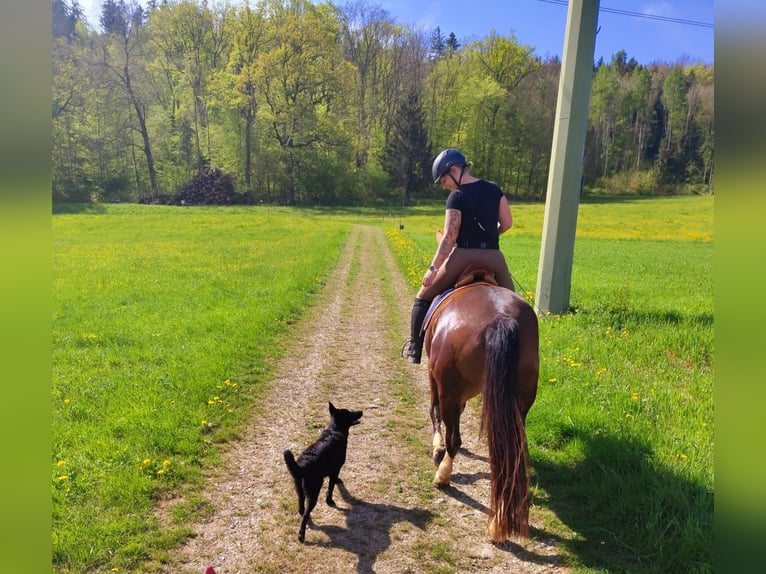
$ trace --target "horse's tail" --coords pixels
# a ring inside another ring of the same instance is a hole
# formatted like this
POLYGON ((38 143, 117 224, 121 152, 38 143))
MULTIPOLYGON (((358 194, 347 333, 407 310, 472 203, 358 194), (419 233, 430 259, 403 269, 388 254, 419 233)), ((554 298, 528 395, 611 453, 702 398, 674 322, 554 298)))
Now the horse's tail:
POLYGON ((285 450, 283 453, 284 460, 289 471, 295 480, 299 480, 302 478, 302 474, 301 470, 296 461, 293 454, 290 450, 285 450))
POLYGON ((528 537, 529 533, 528 519, 529 513, 529 463, 524 423, 516 400, 519 360, 519 325, 517 320, 502 313, 487 330, 485 336, 486 356, 481 427, 482 432, 486 432, 489 452, 491 487, 490 495, 491 513, 494 517, 496 532, 506 538, 512 535, 528 537))

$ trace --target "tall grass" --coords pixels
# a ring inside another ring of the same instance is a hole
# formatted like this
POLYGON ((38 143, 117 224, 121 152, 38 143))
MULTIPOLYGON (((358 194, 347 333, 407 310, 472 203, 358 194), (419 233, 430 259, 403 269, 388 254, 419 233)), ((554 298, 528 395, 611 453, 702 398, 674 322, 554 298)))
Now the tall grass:
MULTIPOLYGON (((712 568, 713 472, 713 205, 711 197, 686 197, 666 199, 607 200, 580 205, 569 314, 541 317, 541 371, 538 398, 528 417, 528 435, 532 460, 535 503, 546 509, 547 527, 559 533, 569 563, 577 570, 627 572, 711 572, 712 568)), ((523 293, 533 303, 542 225, 542 205, 513 206, 515 227, 500 243, 523 293)), ((441 226, 442 214, 423 208, 400 230, 392 229, 387 233, 414 288, 435 251, 434 228, 441 226)))
POLYGON ((321 287, 338 254, 348 230, 348 223, 297 210, 228 208, 181 209, 161 206, 108 206, 102 212, 54 215, 53 222, 53 454, 52 467, 54 568, 59 571, 80 572, 131 567, 147 558, 149 550, 160 551, 177 543, 187 532, 183 527, 161 530, 150 520, 153 504, 167 489, 199 481, 204 459, 215 455, 214 443, 232 437, 262 389, 272 358, 279 354, 281 338, 321 287))

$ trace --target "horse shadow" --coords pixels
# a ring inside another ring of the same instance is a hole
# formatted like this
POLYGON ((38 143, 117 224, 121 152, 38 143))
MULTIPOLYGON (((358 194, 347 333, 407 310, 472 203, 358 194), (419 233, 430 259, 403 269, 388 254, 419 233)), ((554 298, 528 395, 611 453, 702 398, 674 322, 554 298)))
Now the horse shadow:
MULTIPOLYGON (((488 516, 489 510, 487 506, 460 488, 460 486, 469 486, 482 481, 490 482, 490 473, 485 470, 471 473, 453 472, 451 479, 451 484, 441 489, 443 493, 458 502, 483 514, 488 516)), ((540 555, 510 540, 503 543, 497 543, 493 544, 498 551, 506 552, 525 562, 552 567, 560 564, 561 558, 557 556, 540 555)), ((557 535, 534 527, 530 525, 530 538, 544 540, 549 543, 557 543, 561 540, 557 535)), ((459 455, 471 459, 479 460, 488 464, 488 457, 471 452, 464 448, 460 448, 459 455)))
POLYGON ((562 427, 559 431, 559 441, 577 440, 584 445, 585 456, 575 464, 557 464, 532 457, 532 481, 547 494, 543 503, 578 536, 562 540, 561 545, 575 555, 582 566, 599 571, 666 571, 711 572, 713 567, 713 490, 684 478, 679 473, 658 465, 649 444, 642 441, 586 432, 562 427))
POLYGON ((336 487, 349 508, 335 507, 346 515, 346 528, 329 525, 318 525, 308 522, 311 528, 325 533, 329 540, 311 542, 307 539, 305 544, 326 547, 341 548, 357 556, 357 574, 373 574, 376 558, 391 545, 391 530, 394 524, 407 521, 422 531, 436 517, 431 511, 415 508, 403 508, 388 504, 379 504, 361 500, 350 494, 343 483, 338 483, 336 487))

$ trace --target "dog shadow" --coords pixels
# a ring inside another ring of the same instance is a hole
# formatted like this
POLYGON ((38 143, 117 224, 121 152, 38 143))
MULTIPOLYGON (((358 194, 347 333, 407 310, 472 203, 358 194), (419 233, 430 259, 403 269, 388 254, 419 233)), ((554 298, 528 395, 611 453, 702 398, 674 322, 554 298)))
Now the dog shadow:
POLYGON ((304 544, 345 549, 357 556, 357 574, 373 574, 377 557, 391 545, 391 530, 394 525, 401 522, 408 522, 422 531, 436 516, 430 511, 417 508, 405 508, 387 504, 378 504, 361 500, 350 494, 343 483, 338 483, 336 488, 349 506, 345 508, 336 505, 335 509, 346 514, 346 528, 329 525, 319 525, 309 522, 310 528, 325 533, 329 540, 311 542, 307 539, 304 544))

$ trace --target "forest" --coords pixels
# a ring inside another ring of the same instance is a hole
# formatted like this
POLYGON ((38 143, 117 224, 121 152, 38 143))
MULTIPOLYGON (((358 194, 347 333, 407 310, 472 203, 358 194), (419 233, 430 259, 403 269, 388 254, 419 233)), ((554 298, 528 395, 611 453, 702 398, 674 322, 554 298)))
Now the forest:
MULTIPOLYGON (((316 3, 305 0, 262 0, 258 2, 158 1, 104 0, 98 27, 86 21, 77 0, 52 0, 52 198, 54 202, 153 202, 224 203, 304 205, 408 204, 417 199, 443 197, 430 178, 432 158, 444 147, 459 147, 474 164, 474 175, 497 182, 513 200, 545 200, 561 60, 536 56, 534 48, 493 30, 484 38, 461 39, 445 29, 424 30, 400 24, 380 5, 364 0, 316 3)), ((582 185, 584 193, 650 195, 714 193, 713 65, 687 61, 640 63, 621 50, 608 61, 594 62, 582 185)))

